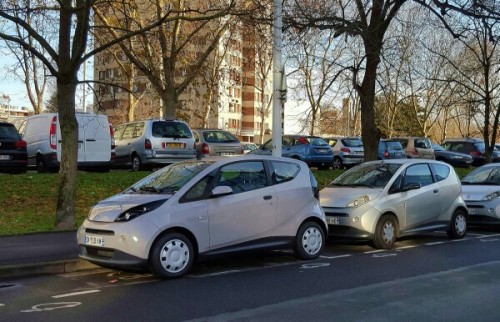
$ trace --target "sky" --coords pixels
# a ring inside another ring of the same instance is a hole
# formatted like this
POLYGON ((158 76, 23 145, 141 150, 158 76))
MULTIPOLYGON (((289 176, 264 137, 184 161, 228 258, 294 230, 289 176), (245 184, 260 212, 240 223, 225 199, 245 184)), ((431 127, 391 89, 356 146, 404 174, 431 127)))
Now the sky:
POLYGON ((10 105, 14 106, 27 107, 31 109, 31 104, 27 96, 27 92, 24 84, 14 75, 6 71, 6 67, 11 65, 13 60, 8 57, 3 56, 0 63, 0 95, 7 95, 11 98, 10 105))

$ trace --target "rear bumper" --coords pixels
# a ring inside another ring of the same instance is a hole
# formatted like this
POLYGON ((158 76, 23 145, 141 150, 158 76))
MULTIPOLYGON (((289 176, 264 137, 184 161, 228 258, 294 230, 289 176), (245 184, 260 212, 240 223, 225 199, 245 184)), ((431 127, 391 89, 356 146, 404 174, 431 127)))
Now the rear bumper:
POLYGON ((196 160, 196 151, 178 151, 180 152, 175 151, 167 153, 161 151, 157 151, 153 150, 145 152, 141 156, 141 161, 143 165, 165 165, 187 160, 196 160))

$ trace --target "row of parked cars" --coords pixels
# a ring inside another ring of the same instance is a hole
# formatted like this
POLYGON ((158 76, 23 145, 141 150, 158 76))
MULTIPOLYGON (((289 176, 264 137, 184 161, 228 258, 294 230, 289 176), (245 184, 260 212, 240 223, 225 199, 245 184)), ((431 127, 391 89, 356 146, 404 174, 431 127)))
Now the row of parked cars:
POLYGON ((318 185, 307 164, 299 160, 260 155, 247 155, 239 157, 182 161, 163 168, 136 183, 121 193, 106 199, 94 206, 78 231, 79 256, 93 263, 107 267, 148 270, 161 278, 179 277, 189 272, 196 261, 227 254, 259 250, 292 249, 298 258, 308 260, 318 258, 328 238, 364 240, 380 250, 393 248, 399 237, 431 231, 445 231, 451 239, 461 239, 466 235, 469 223, 500 223, 500 164, 491 163, 477 168, 460 182, 452 166, 444 162, 428 159, 412 159, 404 158, 366 162, 349 169, 319 192, 318 185))

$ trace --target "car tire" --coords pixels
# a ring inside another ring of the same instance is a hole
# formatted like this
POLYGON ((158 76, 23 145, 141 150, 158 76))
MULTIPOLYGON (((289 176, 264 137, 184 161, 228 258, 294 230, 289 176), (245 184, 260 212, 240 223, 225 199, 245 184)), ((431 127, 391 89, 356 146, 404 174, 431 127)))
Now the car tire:
POLYGON ((450 226, 448 230, 447 231, 448 236, 452 239, 461 239, 465 237, 467 230, 467 216, 466 212, 462 209, 457 209, 453 214, 453 215, 450 222, 450 226))
POLYGON ((142 166, 142 163, 140 158, 137 154, 133 154, 131 158, 131 167, 132 171, 136 172, 137 171, 141 170, 142 166))
POLYGON ((373 242, 373 246, 378 249, 392 249, 396 241, 398 232, 398 226, 396 221, 394 217, 390 215, 382 215, 378 221, 375 229, 373 242))
POLYGON ((36 158, 36 168, 38 173, 44 173, 48 172, 49 169, 48 169, 43 161, 42 157, 38 155, 36 158))
POLYGON ((150 268, 153 274, 157 277, 166 279, 179 277, 187 273, 190 269, 194 261, 194 251, 190 240, 184 235, 180 233, 168 233, 159 238, 154 245, 151 253, 150 264, 150 268))
POLYGON ((333 162, 333 169, 341 169, 343 166, 341 158, 337 157, 334 157, 333 162))
POLYGON ((323 229, 317 223, 310 221, 305 221, 300 227, 298 231, 296 236, 294 249, 296 256, 301 259, 308 260, 316 259, 320 254, 324 246, 325 242, 325 234, 323 229))

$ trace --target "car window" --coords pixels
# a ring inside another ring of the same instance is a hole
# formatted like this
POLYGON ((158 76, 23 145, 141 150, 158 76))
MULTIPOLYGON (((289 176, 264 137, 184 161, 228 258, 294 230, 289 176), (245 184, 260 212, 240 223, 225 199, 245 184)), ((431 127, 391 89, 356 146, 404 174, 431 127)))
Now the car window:
POLYGON ((272 149, 272 140, 270 140, 266 142, 263 146, 264 149, 272 149))
POLYGON ((7 139, 18 140, 20 137, 17 130, 14 125, 9 124, 5 124, 0 126, 0 138, 5 139, 7 139))
POLYGON ((329 144, 321 138, 308 138, 308 140, 311 145, 318 146, 326 146, 329 144))
POLYGON ((260 161, 247 161, 243 162, 236 162, 224 166, 220 169, 216 186, 228 186, 232 188, 235 193, 245 192, 262 188, 267 185, 267 179, 263 163, 260 161))
POLYGON ((383 187, 387 184, 398 169, 400 168, 401 164, 368 163, 350 169, 335 179, 329 186, 346 186, 350 187, 354 186, 367 187, 383 187))
MULTIPOLYGON (((406 139, 398 139, 398 140, 403 148, 404 149, 406 148, 408 144, 408 140, 406 139)), ((395 149, 394 147, 393 149, 395 149)))
POLYGON ((208 192, 207 189, 212 178, 212 176, 208 175, 202 179, 191 187, 185 195, 180 198, 180 203, 195 201, 204 199, 208 192))
MULTIPOLYGON (((293 142, 293 138, 287 137, 282 137, 282 145, 283 147, 290 146, 291 146, 293 142)), ((272 142, 271 144, 271 149, 272 147, 272 142)))
POLYGON ((473 144, 475 149, 480 151, 484 151, 485 149, 485 143, 483 142, 476 142, 473 144))
POLYGON ((143 135, 144 130, 144 126, 145 126, 144 122, 138 122, 140 123, 136 123, 133 134, 133 138, 137 138, 143 135))
POLYGON ((327 139, 327 143, 332 147, 333 147, 337 144, 338 140, 336 139, 327 139))
POLYGON ((425 186, 433 183, 433 178, 429 166, 426 164, 418 164, 407 167, 405 175, 404 180, 404 185, 412 184, 416 183, 421 185, 419 186, 425 186))
POLYGON ((206 142, 211 143, 225 143, 238 142, 238 139, 231 134, 231 133, 224 131, 203 131, 203 136, 206 142))
POLYGON ((152 131, 153 137, 166 138, 191 138, 192 134, 189 128, 185 123, 181 122, 158 121, 154 121, 152 125, 152 131))
POLYGON ((273 184, 277 184, 289 181, 295 178, 300 171, 300 166, 294 163, 275 161, 271 161, 272 173, 272 178, 273 184))
POLYGON ((134 132, 136 124, 134 123, 132 124, 128 124, 125 128, 123 132, 122 139, 132 139, 133 137, 134 132))
POLYGON ((425 148, 427 149, 431 147, 429 141, 428 143, 426 139, 415 139, 414 144, 415 148, 425 148))
POLYGON ((356 138, 350 138, 346 139, 342 139, 343 145, 347 147, 363 147, 363 144, 361 140, 356 138))
POLYGON ((126 126, 127 125, 118 125, 114 130, 114 138, 118 140, 120 140, 123 134, 124 130, 126 126))
POLYGON ((445 165, 437 164, 431 164, 431 166, 433 170, 435 173, 435 177, 437 181, 441 181, 447 178, 448 178, 450 171, 449 167, 445 165))
POLYGON ((385 141, 386 145, 388 149, 398 150, 402 150, 402 147, 400 142, 396 141, 385 141))

